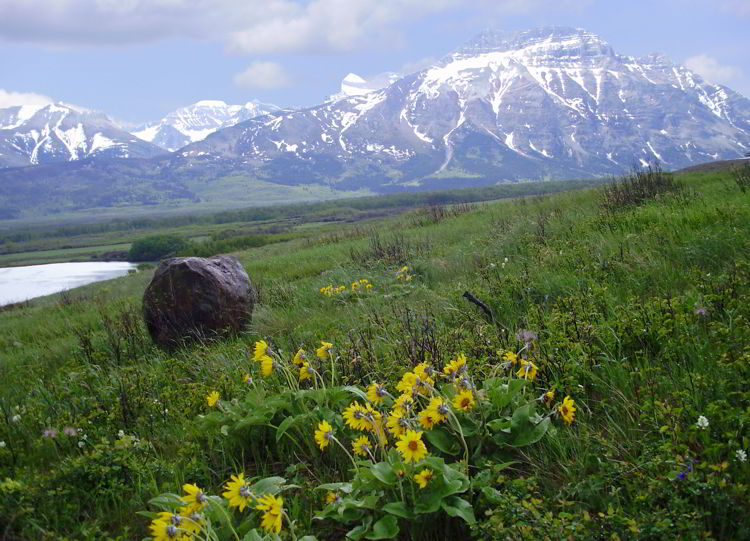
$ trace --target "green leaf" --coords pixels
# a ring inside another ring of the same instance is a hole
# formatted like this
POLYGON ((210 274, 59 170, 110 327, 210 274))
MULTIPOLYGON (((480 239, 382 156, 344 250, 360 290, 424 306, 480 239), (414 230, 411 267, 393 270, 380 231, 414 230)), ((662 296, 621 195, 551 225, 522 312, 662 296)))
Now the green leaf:
POLYGON ((368 399, 366 393, 360 389, 354 386, 343 386, 342 389, 356 395, 358 397, 362 400, 366 402, 368 399))
POLYGON ((176 494, 172 493, 165 493, 160 495, 149 500, 149 504, 158 507, 162 509, 171 511, 181 506, 185 505, 180 496, 176 494))
POLYGON ((508 418, 499 418, 488 422, 487 426, 492 432, 509 431, 511 424, 511 420, 508 418))
POLYGON ((533 412, 533 404, 525 404, 514 411, 512 416, 511 423, 511 432, 514 433, 524 426, 530 424, 530 417, 533 412))
POLYGON ((347 537, 352 539, 356 541, 363 538, 364 536, 369 530, 372 523, 372 516, 367 516, 362 523, 358 526, 350 530, 346 535, 347 537))
POLYGON ((244 536, 243 541, 263 541, 263 537, 257 532, 257 529, 252 529, 244 536))
POLYGON ((341 483, 334 483, 322 484, 317 487, 316 486, 316 490, 323 490, 338 491, 343 492, 348 494, 352 492, 352 483, 339 482, 341 483))
POLYGON ((442 508, 450 517, 460 517, 470 525, 476 523, 472 505, 462 498, 455 496, 451 496, 442 501, 442 508))
POLYGON ((257 495, 271 494, 274 495, 280 492, 281 486, 287 481, 281 477, 267 477, 256 482, 252 487, 251 491, 257 495))
POLYGON ((393 515, 403 518, 408 519, 412 519, 416 516, 414 512, 409 509, 404 502, 400 501, 398 502, 392 502, 387 504, 383 506, 383 510, 393 515))
POLYGON ((542 421, 535 425, 525 427, 520 430, 518 434, 514 436, 510 444, 515 447, 520 447, 533 444, 540 440, 544 436, 548 429, 551 421, 549 416, 542 421))
POLYGON ((299 538, 298 541, 318 541, 317 537, 310 535, 306 535, 306 536, 299 538))
POLYGON ((284 419, 277 429, 276 434, 276 442, 280 441, 288 429, 295 425, 299 423, 304 422, 311 418, 314 418, 314 414, 311 412, 293 416, 289 416, 284 419))
POLYGON ((515 396, 528 382, 523 379, 512 379, 509 384, 491 388, 488 393, 488 396, 492 404, 494 409, 501 410, 508 406, 512 401, 515 396))
POLYGON ((459 454, 461 449, 460 445, 455 436, 454 436, 442 428, 435 428, 425 432, 428 441, 434 446, 446 454, 455 455, 459 454))
POLYGON ((392 515, 386 515, 374 524, 371 533, 365 536, 368 539, 376 540, 383 539, 390 539, 394 538, 398 535, 399 531, 398 521, 396 517, 392 515))
POLYGON ((373 465, 370 469, 374 477, 383 483, 389 486, 397 485, 398 481, 398 476, 393 470, 390 464, 386 462, 381 462, 373 465))

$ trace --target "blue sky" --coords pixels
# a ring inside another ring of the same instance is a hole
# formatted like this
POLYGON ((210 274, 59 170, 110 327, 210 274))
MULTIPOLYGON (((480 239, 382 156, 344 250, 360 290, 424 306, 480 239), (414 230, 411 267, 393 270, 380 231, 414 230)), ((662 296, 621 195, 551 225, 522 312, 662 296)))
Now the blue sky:
POLYGON ((443 0, 1 0, 0 13, 0 105, 34 99, 36 94, 102 111, 119 120, 133 123, 156 120, 173 109, 204 99, 220 99, 232 104, 257 99, 283 106, 315 105, 337 90, 341 79, 350 71, 366 77, 385 71, 411 72, 448 53, 485 28, 520 30, 543 25, 577 26, 596 33, 610 43, 619 54, 638 56, 658 51, 693 69, 711 81, 722 83, 750 97, 750 0, 477 0, 473 2, 443 0))

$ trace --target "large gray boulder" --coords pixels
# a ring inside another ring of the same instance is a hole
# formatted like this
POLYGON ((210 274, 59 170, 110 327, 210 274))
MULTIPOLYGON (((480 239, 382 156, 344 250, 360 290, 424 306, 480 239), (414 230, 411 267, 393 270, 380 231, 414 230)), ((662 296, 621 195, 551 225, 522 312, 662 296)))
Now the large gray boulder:
POLYGON ((209 258, 188 257, 167 259, 161 262, 144 294, 143 301, 144 318, 149 332, 155 342, 166 347, 174 347, 187 341, 209 339, 240 331, 249 323, 257 297, 256 291, 241 263, 233 256, 222 255, 209 258))

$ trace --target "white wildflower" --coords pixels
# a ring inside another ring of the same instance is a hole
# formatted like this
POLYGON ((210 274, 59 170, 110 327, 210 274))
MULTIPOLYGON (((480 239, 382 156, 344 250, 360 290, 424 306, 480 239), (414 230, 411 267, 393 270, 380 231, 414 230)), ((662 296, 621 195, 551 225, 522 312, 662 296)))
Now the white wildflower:
POLYGON ((701 415, 698 419, 696 424, 697 428, 701 429, 701 430, 705 429, 709 426, 709 422, 707 418, 706 417, 701 415))
POLYGON ((735 454, 738 461, 743 462, 743 463, 747 461, 747 453, 742 449, 738 449, 735 454))
POLYGON ((11 421, 14 423, 16 423, 20 421, 21 420, 21 416, 18 414, 16 414, 12 416, 11 421))
POLYGON ((0 448, 5 448, 6 446, 6 442, 4 441, 0 441, 0 448))
POLYGON ((78 446, 79 448, 83 448, 85 445, 85 441, 82 440, 78 442, 78 446))

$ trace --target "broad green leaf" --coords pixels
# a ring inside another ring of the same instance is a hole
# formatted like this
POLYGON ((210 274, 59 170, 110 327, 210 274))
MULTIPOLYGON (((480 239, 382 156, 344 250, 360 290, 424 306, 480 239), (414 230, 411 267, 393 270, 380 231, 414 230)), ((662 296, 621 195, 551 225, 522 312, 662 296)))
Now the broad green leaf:
POLYGON ((396 517, 392 515, 386 515, 375 523, 372 528, 372 532, 364 537, 373 540, 386 539, 393 539, 398 535, 399 531, 398 521, 396 517))
POLYGON ((352 492, 352 484, 350 483, 340 482, 342 483, 334 483, 322 484, 317 487, 316 486, 316 490, 323 490, 338 491, 343 492, 348 494, 352 492))
POLYGON ((172 493, 165 493, 160 495, 149 500, 149 504, 159 507, 165 510, 172 510, 178 507, 185 505, 180 496, 176 494, 172 493))
POLYGON ((366 393, 360 389, 354 386, 346 386, 342 387, 342 389, 350 393, 354 394, 362 400, 366 402, 368 401, 368 399, 366 393))
POLYGON ((252 488, 252 492, 258 495, 270 494, 274 495, 280 492, 282 483, 283 484, 287 481, 281 477, 268 477, 263 479, 262 479, 255 483, 252 488))
POLYGON ((511 444, 515 447, 521 447, 535 443, 541 439, 546 433, 551 421, 549 417, 547 417, 538 424, 526 426, 520 429, 518 433, 512 439, 511 444))
POLYGON ((428 441, 434 446, 446 454, 455 455, 459 454, 461 450, 461 446, 456 436, 451 434, 442 428, 435 428, 425 432, 428 441))
POLYGON ((388 462, 381 462, 371 466, 370 470, 375 478, 376 478, 381 482, 389 486, 397 485, 398 481, 398 477, 388 462))
POLYGON ((415 517, 415 513, 408 508, 404 502, 400 501, 398 502, 392 502, 387 504, 383 506, 383 510, 393 515, 403 518, 408 519, 412 519, 415 517))
POLYGON ((533 413, 533 404, 528 403, 516 409, 513 414, 511 421, 511 432, 514 433, 521 427, 530 424, 530 418, 533 413))
POLYGON ((243 541, 263 541, 264 538, 258 533, 257 529, 252 529, 244 536, 243 541))
POLYGON ((451 496, 442 501, 442 507, 449 516, 454 517, 460 517, 469 524, 473 524, 476 522, 472 505, 465 500, 456 496, 451 496))

